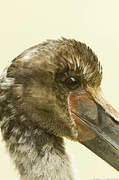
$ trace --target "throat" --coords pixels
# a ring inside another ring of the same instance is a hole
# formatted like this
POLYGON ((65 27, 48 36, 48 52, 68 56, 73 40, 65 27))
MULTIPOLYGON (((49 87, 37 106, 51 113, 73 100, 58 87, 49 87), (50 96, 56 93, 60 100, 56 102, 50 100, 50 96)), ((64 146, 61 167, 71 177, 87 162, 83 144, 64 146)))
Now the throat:
POLYGON ((24 127, 17 126, 12 127, 14 128, 6 128, 3 133, 3 138, 5 139, 7 146, 8 149, 12 158, 15 163, 17 168, 18 168, 20 174, 21 180, 54 180, 52 179, 59 180, 73 180, 72 174, 72 170, 70 166, 70 161, 68 156, 65 151, 63 138, 60 138, 50 134, 41 129, 24 127), (10 134, 9 138, 8 136, 7 138, 6 134, 10 134), (10 129, 11 133, 7 131, 9 131, 10 129))

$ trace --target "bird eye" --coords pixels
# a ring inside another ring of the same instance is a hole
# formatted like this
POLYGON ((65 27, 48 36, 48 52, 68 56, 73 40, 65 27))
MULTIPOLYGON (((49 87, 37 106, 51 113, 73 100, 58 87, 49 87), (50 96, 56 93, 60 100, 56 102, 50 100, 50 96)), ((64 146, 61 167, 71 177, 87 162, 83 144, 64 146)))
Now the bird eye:
POLYGON ((79 80, 74 77, 71 77, 65 80, 65 84, 68 89, 73 90, 77 89, 80 85, 80 84, 79 80))

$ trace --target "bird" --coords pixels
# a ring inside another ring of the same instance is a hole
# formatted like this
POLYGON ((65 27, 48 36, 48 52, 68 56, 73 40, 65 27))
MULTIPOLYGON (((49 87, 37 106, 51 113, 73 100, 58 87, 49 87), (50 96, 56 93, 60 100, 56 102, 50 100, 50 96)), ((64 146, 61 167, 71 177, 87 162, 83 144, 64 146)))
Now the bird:
MULTIPOLYGON (((3 138, 6 144, 6 147, 15 165, 19 172, 21 180, 74 180, 74 176, 71 163, 70 158, 66 152, 64 141, 64 137, 65 137, 73 141, 77 141, 84 144, 112 165, 115 164, 110 155, 111 163, 108 155, 103 155, 104 152, 103 145, 109 149, 109 145, 105 146, 105 140, 98 150, 98 144, 92 143, 90 142, 97 142, 101 136, 98 130, 96 131, 94 127, 100 126, 100 130, 105 130, 103 124, 104 124, 103 119, 111 114, 117 120, 113 121, 112 116, 109 120, 110 124, 113 123, 116 129, 118 122, 117 112, 105 102, 101 95, 101 91, 100 87, 102 79, 102 67, 97 57, 90 47, 79 41, 72 39, 63 38, 56 40, 47 40, 26 50, 15 58, 7 68, 3 72, 0 77, 0 125, 3 138), (102 106, 105 111, 101 110, 102 106)), ((108 137, 112 133, 108 133, 108 137)), ((110 144, 112 145, 109 139, 110 144)))

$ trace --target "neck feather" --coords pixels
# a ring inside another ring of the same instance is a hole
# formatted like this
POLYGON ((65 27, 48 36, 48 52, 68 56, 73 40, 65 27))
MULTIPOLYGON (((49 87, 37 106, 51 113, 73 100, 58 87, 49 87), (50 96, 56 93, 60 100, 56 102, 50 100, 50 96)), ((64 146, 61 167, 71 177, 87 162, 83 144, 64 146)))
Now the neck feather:
POLYGON ((49 134, 43 130, 36 127, 32 124, 28 124, 26 119, 20 123, 19 119, 23 118, 23 114, 21 118, 21 116, 17 117, 13 116, 8 118, 5 115, 1 122, 1 128, 4 140, 6 141, 7 147, 9 152, 19 171, 21 178, 21 180, 54 180, 52 179, 59 180, 73 180, 71 167, 70 166, 70 162, 68 157, 66 153, 65 152, 64 143, 63 139, 50 134, 49 134))

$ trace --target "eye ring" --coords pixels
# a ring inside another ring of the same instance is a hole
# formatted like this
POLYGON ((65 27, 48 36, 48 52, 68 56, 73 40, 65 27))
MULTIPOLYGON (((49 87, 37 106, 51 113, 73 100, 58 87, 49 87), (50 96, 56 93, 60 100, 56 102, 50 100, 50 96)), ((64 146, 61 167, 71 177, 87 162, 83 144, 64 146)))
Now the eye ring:
POLYGON ((65 85, 68 89, 73 90, 77 89, 80 85, 80 81, 76 78, 74 77, 70 77, 65 80, 65 85))

